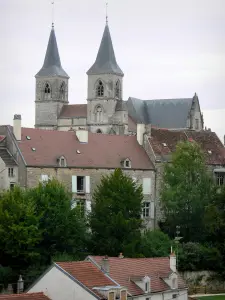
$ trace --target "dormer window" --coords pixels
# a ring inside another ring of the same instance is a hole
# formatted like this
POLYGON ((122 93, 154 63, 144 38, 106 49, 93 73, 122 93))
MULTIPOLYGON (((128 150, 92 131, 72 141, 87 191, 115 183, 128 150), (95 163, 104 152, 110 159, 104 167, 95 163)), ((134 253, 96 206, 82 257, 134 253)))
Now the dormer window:
POLYGON ((147 276, 145 276, 144 279, 144 289, 145 293, 149 293, 150 291, 150 278, 147 276))
POLYGON ((103 97, 104 95, 104 88, 103 84, 101 80, 99 80, 96 88, 96 96, 99 97, 103 97))
POLYGON ((50 99, 51 97, 51 91, 50 84, 48 83, 46 83, 44 89, 44 99, 50 99))
POLYGON ((67 163, 66 165, 66 160, 64 156, 60 157, 58 160, 60 168, 61 167, 66 167, 67 163))
POLYGON ((131 168, 131 162, 128 158, 126 160, 125 158, 123 165, 124 163, 124 168, 131 168))

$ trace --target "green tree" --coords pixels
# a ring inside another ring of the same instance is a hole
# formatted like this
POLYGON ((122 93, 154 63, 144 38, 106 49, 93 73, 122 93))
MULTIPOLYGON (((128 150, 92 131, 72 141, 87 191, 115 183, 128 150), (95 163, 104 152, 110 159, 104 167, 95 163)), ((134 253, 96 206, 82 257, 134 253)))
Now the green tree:
POLYGON ((40 219, 39 227, 42 233, 42 239, 39 245, 39 247, 44 263, 51 263, 51 257, 58 253, 65 253, 79 256, 79 253, 85 251, 87 234, 86 231, 86 223, 84 218, 80 216, 76 209, 71 209, 71 195, 62 184, 55 180, 51 180, 43 184, 41 183, 35 188, 34 188, 29 191, 29 196, 35 204, 35 210, 36 214, 40 219))
POLYGON ((113 173, 107 176, 104 176, 94 192, 93 199, 92 213, 90 215, 90 225, 92 234, 91 249, 95 254, 109 255, 116 256, 121 252, 128 256, 135 256, 140 239, 140 230, 142 226, 141 214, 143 195, 141 186, 137 186, 130 177, 124 174, 121 169, 116 169, 113 173))
POLYGON ((176 232, 176 226, 180 225, 180 236, 182 236, 184 241, 201 241, 205 239, 205 227, 204 220, 205 208, 208 204, 212 196, 212 180, 207 169, 204 156, 198 144, 194 142, 180 142, 177 146, 175 151, 172 156, 172 162, 165 165, 164 173, 162 182, 161 197, 163 211, 165 219, 161 226, 162 230, 169 234, 172 238, 176 232))
POLYGON ((142 236, 140 246, 140 253, 145 257, 164 257, 169 255, 171 247, 174 243, 169 237, 168 235, 159 230, 156 230, 152 231, 148 230, 147 232, 146 230, 142 236))
POLYGON ((17 269, 24 265, 26 266, 38 259, 39 255, 37 250, 37 246, 41 239, 41 230, 39 227, 39 218, 35 214, 35 207, 33 202, 21 188, 16 187, 11 191, 5 191, 0 194, 0 262, 6 266, 13 266, 17 269))

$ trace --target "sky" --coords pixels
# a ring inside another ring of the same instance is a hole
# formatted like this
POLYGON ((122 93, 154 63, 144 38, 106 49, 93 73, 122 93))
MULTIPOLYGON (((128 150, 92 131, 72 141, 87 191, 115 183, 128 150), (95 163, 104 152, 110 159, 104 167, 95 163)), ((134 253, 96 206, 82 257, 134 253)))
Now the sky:
MULTIPOLYGON (((109 25, 117 61, 124 74, 124 100, 133 97, 144 99, 189 98, 197 92, 204 117, 206 126, 216 132, 222 140, 225 131, 225 0, 108 0, 108 11, 109 25)), ((34 127, 35 75, 42 67, 52 22, 52 0, 0 0, 0 85, 1 89, 0 98, 0 124, 12 124, 13 114, 21 114, 23 126, 34 127)), ((70 75, 69 92, 69 100, 70 104, 86 103, 87 93, 87 77, 86 72, 94 62, 99 47, 105 24, 106 6, 104 0, 55 0, 54 19, 56 36, 63 69, 70 75)))

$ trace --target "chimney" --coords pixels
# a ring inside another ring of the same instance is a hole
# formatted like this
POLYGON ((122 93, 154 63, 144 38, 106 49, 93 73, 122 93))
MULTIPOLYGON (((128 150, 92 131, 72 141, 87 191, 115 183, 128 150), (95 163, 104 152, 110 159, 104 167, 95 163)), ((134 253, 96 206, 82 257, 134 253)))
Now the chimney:
POLYGON ((175 253, 171 251, 170 258, 170 269, 174 272, 176 272, 176 257, 175 253))
POLYGON ((88 143, 88 130, 84 129, 83 129, 79 127, 78 131, 77 129, 76 131, 76 135, 80 143, 88 143))
POLYGON ((23 292, 24 288, 24 282, 21 275, 20 274, 19 279, 17 283, 17 293, 19 294, 23 292))
POLYGON ((107 255, 102 259, 101 266, 101 267, 105 273, 109 274, 110 269, 108 256, 107 255))
POLYGON ((137 124, 137 139, 138 143, 142 146, 143 144, 145 129, 145 124, 137 124))
POLYGON ((15 137, 17 141, 21 141, 21 115, 16 115, 15 113, 13 121, 13 132, 15 137))
POLYGON ((120 253, 118 257, 121 259, 124 258, 123 253, 120 253))

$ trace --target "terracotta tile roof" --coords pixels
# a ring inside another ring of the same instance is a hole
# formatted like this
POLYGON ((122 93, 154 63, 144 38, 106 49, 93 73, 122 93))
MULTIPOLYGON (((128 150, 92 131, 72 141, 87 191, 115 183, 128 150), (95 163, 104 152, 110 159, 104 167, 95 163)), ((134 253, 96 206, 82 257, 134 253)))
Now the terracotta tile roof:
POLYGON ((199 132, 187 130, 183 131, 173 131, 165 129, 158 129, 152 128, 151 132, 151 136, 148 141, 150 142, 154 152, 156 155, 163 156, 169 155, 175 151, 177 143, 180 141, 196 141, 201 147, 206 156, 206 160, 208 164, 215 165, 221 165, 225 164, 225 149, 219 138, 217 137, 216 133, 207 131, 201 131, 199 132))
POLYGON ((87 104, 74 104, 72 105, 64 105, 61 111, 59 118, 71 118, 76 117, 76 118, 80 117, 85 118, 87 117, 87 104))
POLYGON ((5 139, 5 136, 4 135, 0 135, 0 142, 5 139))
POLYGON ((28 166, 57 166, 57 158, 63 155, 66 158, 67 166, 73 167, 116 168, 121 167, 121 161, 125 158, 130 158, 133 169, 153 169, 153 166, 145 151, 138 143, 135 136, 130 136, 108 135, 103 134, 89 133, 88 142, 87 144, 81 143, 78 140, 75 132, 71 131, 66 132, 27 128, 22 128, 22 141, 17 143, 28 166), (30 136, 30 141, 25 137, 30 136), (36 151, 31 151, 33 147, 36 151), (80 154, 76 153, 79 149, 80 154))
POLYGON ((30 293, 14 294, 2 294, 0 295, 0 299, 9 300, 40 300, 51 300, 41 292, 42 293, 30 293))
POLYGON ((94 290, 93 289, 94 287, 115 286, 115 283, 111 280, 100 270, 92 263, 87 261, 77 261, 73 262, 57 262, 56 265, 57 265, 89 289, 98 296, 100 295, 94 290))
MULTIPOLYGON (((137 276, 142 276, 140 277, 149 276, 151 279, 151 288, 153 292, 159 292, 163 291, 170 290, 170 288, 165 282, 162 278, 166 278, 171 272, 169 260, 169 257, 155 258, 127 258, 109 257, 109 263, 110 277, 122 286, 127 287, 128 291, 132 296, 136 295, 140 295, 144 293, 142 289, 137 286, 134 282, 130 280, 130 277, 137 276)), ((103 256, 91 256, 89 257, 93 262, 94 260, 99 266, 103 257, 103 256)), ((178 283, 180 288, 187 288, 184 282, 180 277, 178 283)))

